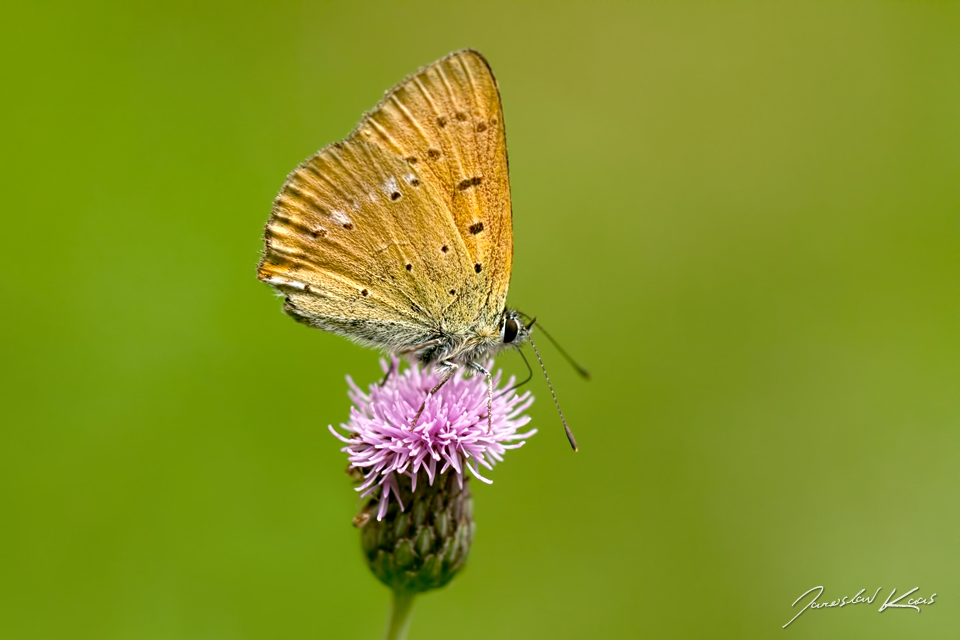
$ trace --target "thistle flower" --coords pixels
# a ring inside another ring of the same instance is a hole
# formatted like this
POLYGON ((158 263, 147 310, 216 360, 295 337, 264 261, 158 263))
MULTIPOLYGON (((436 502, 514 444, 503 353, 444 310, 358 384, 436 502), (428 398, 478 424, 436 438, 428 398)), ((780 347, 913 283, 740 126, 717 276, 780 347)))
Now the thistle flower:
MULTIPOLYGON (((503 389, 499 389, 503 371, 496 372, 492 379, 493 393, 491 419, 487 419, 488 389, 485 379, 479 376, 466 377, 462 368, 432 396, 427 395, 442 379, 434 370, 411 366, 403 372, 390 374, 384 386, 372 385, 366 394, 348 376, 349 396, 354 403, 348 423, 340 425, 349 435, 343 436, 330 426, 330 431, 347 445, 341 449, 348 454, 350 468, 359 470, 364 476, 358 489, 363 497, 375 496, 378 503, 377 520, 382 520, 387 512, 391 494, 399 503, 402 512, 405 508, 398 490, 398 476, 405 475, 411 480, 411 491, 416 492, 421 469, 432 486, 437 477, 452 469, 462 489, 466 470, 481 482, 492 483, 480 473, 480 466, 490 470, 495 463, 501 461, 506 450, 520 447, 536 430, 517 433, 531 419, 521 414, 534 402, 530 392, 518 395, 511 390, 515 380, 512 376, 503 389), (422 405, 423 411, 415 425, 411 426, 422 405)), ((381 361, 385 374, 390 370, 386 361, 381 361)), ((392 364, 395 372, 398 364, 395 359, 392 364)))
POLYGON ((349 396, 353 402, 349 422, 340 425, 346 436, 330 427, 331 432, 345 444, 342 450, 349 456, 348 472, 358 480, 360 494, 368 500, 353 522, 361 531, 361 544, 370 570, 393 591, 393 605, 386 638, 404 638, 413 599, 417 594, 446 585, 466 563, 475 531, 468 474, 485 483, 492 482, 480 474, 480 468, 492 469, 508 449, 519 448, 536 430, 518 433, 531 419, 521 414, 534 402, 531 393, 515 394, 513 376, 500 388, 502 372, 496 372, 491 379, 493 391, 491 403, 487 381, 482 376, 466 377, 462 369, 432 395, 428 393, 441 381, 437 372, 414 365, 397 374, 398 361, 381 363, 388 380, 382 385, 373 384, 365 394, 348 376, 349 396))

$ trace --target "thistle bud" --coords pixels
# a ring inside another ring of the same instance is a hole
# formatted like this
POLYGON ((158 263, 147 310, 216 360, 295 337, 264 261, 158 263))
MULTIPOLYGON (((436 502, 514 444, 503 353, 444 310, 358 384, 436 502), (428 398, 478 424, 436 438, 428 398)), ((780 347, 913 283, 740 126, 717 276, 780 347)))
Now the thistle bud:
POLYGON ((406 511, 400 511, 399 502, 392 502, 382 520, 370 517, 379 510, 378 498, 371 499, 353 522, 361 529, 361 545, 369 567, 376 577, 395 592, 419 593, 446 585, 467 562, 475 528, 472 516, 472 499, 467 478, 460 487, 455 473, 446 473, 435 479, 433 486, 428 483, 425 474, 419 478, 417 490, 412 490, 412 480, 407 476, 402 476, 398 482, 398 500, 408 507, 406 511))

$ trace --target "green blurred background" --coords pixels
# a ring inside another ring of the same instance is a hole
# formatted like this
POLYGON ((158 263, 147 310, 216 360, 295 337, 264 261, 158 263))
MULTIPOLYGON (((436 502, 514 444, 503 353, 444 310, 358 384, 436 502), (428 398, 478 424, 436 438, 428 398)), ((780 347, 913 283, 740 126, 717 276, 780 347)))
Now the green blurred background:
MULTIPOLYGON (((0 637, 14 639, 379 638, 389 594, 365 569, 351 520, 357 505, 338 444, 325 428, 347 416, 346 373, 365 383, 378 377, 377 354, 293 323, 255 276, 262 227, 285 175, 317 148, 346 135, 386 89, 423 64, 466 45, 486 53, 500 81, 509 135, 516 247, 510 303, 534 315, 595 373, 582 383, 548 344, 541 347, 582 452, 570 453, 543 380, 534 377, 536 438, 492 472, 493 486, 475 486, 478 535, 469 567, 449 588, 420 599, 410 638, 956 637, 960 616, 958 257, 960 253, 960 5, 932 3, 414 3, 180 3, 7 4, 1 28, 4 245, 0 469, 0 637), (823 601, 880 588, 939 595, 931 608, 877 612, 878 604, 807 612, 785 631, 796 597, 824 584, 823 601)), ((523 371, 515 353, 498 359, 509 371, 523 371)))

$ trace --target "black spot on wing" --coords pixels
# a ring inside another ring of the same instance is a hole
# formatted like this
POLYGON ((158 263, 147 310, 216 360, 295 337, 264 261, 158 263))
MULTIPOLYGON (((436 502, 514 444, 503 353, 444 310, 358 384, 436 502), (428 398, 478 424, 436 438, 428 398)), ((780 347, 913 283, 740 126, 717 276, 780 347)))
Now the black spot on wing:
POLYGON ((474 267, 476 273, 480 273, 482 271, 482 267, 481 264, 477 263, 474 267))
POLYGON ((457 188, 462 191, 463 190, 480 185, 482 181, 482 177, 473 177, 462 180, 458 185, 457 188))
POLYGON ((473 236, 483 231, 484 227, 483 222, 477 222, 469 227, 469 231, 473 236))

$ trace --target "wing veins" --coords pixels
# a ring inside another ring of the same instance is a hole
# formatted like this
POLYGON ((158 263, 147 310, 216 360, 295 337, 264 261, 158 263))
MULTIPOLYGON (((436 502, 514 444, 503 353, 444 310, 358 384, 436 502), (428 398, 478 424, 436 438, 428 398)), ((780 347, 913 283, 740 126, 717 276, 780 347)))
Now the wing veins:
POLYGON ((426 133, 421 126, 419 122, 409 111, 403 103, 398 100, 395 94, 391 96, 391 98, 398 109, 404 116, 416 129, 422 139, 426 142, 427 138, 426 133))
POLYGON ((393 147, 393 151, 398 154, 401 152, 400 146, 394 138, 374 119, 370 119, 371 124, 379 135, 386 142, 393 147))

